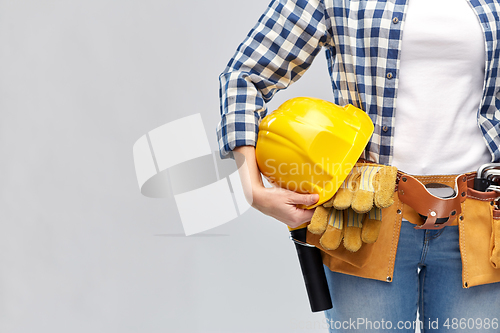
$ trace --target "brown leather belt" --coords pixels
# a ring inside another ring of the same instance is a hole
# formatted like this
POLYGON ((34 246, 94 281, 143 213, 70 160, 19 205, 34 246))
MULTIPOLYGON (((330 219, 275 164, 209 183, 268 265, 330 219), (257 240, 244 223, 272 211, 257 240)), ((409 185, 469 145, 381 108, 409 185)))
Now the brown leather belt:
POLYGON ((473 189, 473 185, 476 174, 475 172, 457 175, 419 176, 414 176, 406 174, 402 172, 398 172, 398 176, 395 191, 397 191, 399 199, 404 204, 403 211, 403 217, 412 223, 416 224, 415 229, 432 229, 436 230, 451 225, 457 225, 458 219, 463 219, 462 210, 462 204, 469 196, 483 201, 493 201, 500 197, 498 193, 493 191, 489 192, 481 192, 473 189), (454 197, 443 199, 432 194, 427 190, 426 185, 431 183, 437 183, 446 185, 454 188, 456 193, 454 197), (446 220, 443 224, 435 222, 446 220), (426 217, 425 222, 420 215, 426 217))

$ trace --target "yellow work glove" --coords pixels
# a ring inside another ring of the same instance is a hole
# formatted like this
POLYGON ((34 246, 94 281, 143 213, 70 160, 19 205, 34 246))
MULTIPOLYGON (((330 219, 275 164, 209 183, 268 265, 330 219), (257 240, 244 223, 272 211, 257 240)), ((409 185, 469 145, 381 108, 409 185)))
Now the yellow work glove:
POLYGON ((320 243, 326 250, 333 250, 339 247, 342 240, 345 248, 350 251, 357 252, 363 243, 372 243, 377 240, 381 225, 381 209, 388 207, 393 204, 393 196, 397 174, 397 169, 393 167, 366 163, 358 163, 353 169, 333 198, 317 207, 308 228, 311 233, 321 235, 320 243))

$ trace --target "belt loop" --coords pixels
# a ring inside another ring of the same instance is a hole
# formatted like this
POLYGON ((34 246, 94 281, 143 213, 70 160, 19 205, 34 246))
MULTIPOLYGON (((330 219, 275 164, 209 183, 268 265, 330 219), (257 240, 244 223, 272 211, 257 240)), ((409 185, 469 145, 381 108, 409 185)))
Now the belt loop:
POLYGON ((398 177, 399 180, 397 189, 400 200, 412 208, 418 213, 426 218, 425 222, 421 225, 417 225, 415 229, 440 229, 451 224, 455 218, 461 214, 461 204, 467 197, 467 176, 464 174, 456 176, 454 175, 443 177, 453 179, 454 187, 456 192, 454 197, 444 199, 436 196, 430 193, 422 182, 429 183, 438 178, 434 176, 413 176, 402 173, 398 177), (440 220, 447 220, 443 223, 435 223, 440 220), (418 178, 422 178, 421 182, 418 178))

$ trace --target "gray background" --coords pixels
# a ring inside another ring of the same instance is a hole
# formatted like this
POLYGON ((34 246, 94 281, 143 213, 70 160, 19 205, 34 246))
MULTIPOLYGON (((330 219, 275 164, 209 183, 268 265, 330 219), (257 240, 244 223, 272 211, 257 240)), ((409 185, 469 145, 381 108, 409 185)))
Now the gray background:
MULTIPOLYGON (((215 131, 219 117, 218 76, 239 44, 267 6, 269 0, 214 0, 210 1, 108 0, 0 1, 0 332, 11 333, 147 332, 326 332, 321 328, 323 315, 310 312, 295 251, 284 225, 252 209, 228 224, 199 235, 185 237, 173 199, 151 199, 141 195, 136 181, 131 148, 137 139, 154 128, 188 115, 201 113, 213 150, 217 149, 215 131)), ((275 98, 269 108, 275 108, 286 99, 302 95, 331 99, 325 57, 320 53, 313 66, 301 81, 275 98)))

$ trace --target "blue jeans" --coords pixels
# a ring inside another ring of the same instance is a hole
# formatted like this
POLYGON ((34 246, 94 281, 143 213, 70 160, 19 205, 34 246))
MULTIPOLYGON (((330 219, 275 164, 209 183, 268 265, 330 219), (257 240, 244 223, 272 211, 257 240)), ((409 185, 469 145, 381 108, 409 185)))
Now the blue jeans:
POLYGON ((415 332, 415 326, 419 326, 422 332, 500 332, 500 283, 477 286, 466 289, 462 288, 461 261, 457 226, 449 226, 439 230, 415 230, 413 224, 403 220, 395 265, 393 279, 391 283, 357 277, 333 272, 325 268, 334 308, 325 312, 330 332, 415 332), (416 322, 418 307, 421 319, 416 322))

